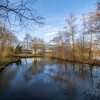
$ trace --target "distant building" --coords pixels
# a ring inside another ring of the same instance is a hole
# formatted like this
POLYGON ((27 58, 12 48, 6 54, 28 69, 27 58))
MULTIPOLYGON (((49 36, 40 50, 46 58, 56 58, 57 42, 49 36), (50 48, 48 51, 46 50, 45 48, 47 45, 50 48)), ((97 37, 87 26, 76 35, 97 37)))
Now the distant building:
POLYGON ((22 49, 21 52, 23 54, 32 54, 32 50, 22 49))

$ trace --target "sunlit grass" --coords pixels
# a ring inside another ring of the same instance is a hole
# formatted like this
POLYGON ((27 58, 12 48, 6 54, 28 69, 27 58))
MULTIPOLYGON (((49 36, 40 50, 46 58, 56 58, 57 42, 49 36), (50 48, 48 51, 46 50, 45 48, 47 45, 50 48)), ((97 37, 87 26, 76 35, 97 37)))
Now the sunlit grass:
POLYGON ((0 58, 0 67, 4 66, 12 62, 16 61, 16 59, 6 58, 0 58))
POLYGON ((22 58, 26 57, 24 58, 33 57, 43 57, 45 55, 37 54, 16 54, 13 56, 22 58))

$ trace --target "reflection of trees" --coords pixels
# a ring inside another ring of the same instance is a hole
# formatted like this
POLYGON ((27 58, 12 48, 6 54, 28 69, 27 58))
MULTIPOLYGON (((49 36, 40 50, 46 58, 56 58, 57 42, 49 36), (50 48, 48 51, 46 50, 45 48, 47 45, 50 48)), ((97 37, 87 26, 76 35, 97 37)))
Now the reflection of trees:
POLYGON ((9 86, 13 84, 12 83, 16 76, 18 72, 19 67, 18 66, 16 63, 15 64, 11 64, 8 66, 0 73, 0 95, 3 95, 1 93, 3 93, 8 89, 9 91, 9 86), (5 88, 5 89, 4 90, 4 88, 5 88))
POLYGON ((44 60, 41 58, 36 58, 34 59, 33 60, 32 65, 38 67, 43 67, 44 66, 46 62, 45 63, 45 58, 44 60))
POLYGON ((68 90, 68 88, 71 89, 75 90, 76 88, 77 90, 77 86, 83 93, 86 93, 83 95, 88 94, 93 95, 97 95, 98 91, 99 90, 100 92, 100 89, 98 87, 98 85, 100 82, 98 82, 98 78, 96 81, 96 77, 95 79, 93 71, 94 67, 86 65, 71 63, 61 62, 59 62, 55 64, 56 68, 57 69, 55 69, 51 67, 48 71, 50 76, 52 76, 52 78, 56 81, 60 82, 60 85, 59 86, 65 94, 68 90))
POLYGON ((32 74, 26 71, 24 74, 24 78, 26 82, 28 82, 32 79, 31 75, 32 74))
POLYGON ((38 75, 38 74, 42 73, 45 65, 46 64, 45 59, 41 58, 35 58, 32 60, 32 64, 30 64, 32 65, 28 64, 27 59, 25 60, 27 68, 24 73, 24 78, 27 82, 31 80, 32 80, 32 76, 34 75, 38 75))
POLYGON ((17 66, 21 66, 22 63, 20 59, 16 62, 16 63, 17 66))
POLYGON ((43 69, 46 63, 44 58, 44 60, 40 58, 35 58, 33 62, 32 63, 32 74, 39 74, 43 72, 43 69))
MULTIPOLYGON (((60 88, 64 95, 67 95, 68 91, 73 91, 73 92, 77 91, 77 90, 82 92, 85 95, 83 96, 92 95, 97 95, 98 91, 100 91, 99 85, 100 81, 98 81, 98 73, 94 73, 96 74, 96 78, 93 72, 94 71, 94 67, 88 65, 82 64, 73 63, 62 61, 57 60, 53 60, 42 58, 34 58, 31 65, 28 64, 28 60, 27 62, 26 69, 24 73, 24 79, 27 81, 29 81, 33 79, 33 76, 42 75, 40 74, 45 74, 45 73, 49 75, 54 81, 59 83, 58 86, 60 88)), ((96 70, 98 69, 96 68, 95 68, 96 70)))

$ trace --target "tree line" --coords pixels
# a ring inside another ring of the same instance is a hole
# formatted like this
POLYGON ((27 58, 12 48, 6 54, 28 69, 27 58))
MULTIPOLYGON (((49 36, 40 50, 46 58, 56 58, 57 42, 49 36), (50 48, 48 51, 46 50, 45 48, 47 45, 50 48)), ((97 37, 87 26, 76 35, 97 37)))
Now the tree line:
POLYGON ((88 13, 78 17, 74 14, 70 14, 69 17, 66 18, 65 23, 66 21, 66 26, 61 30, 60 30, 55 38, 50 41, 50 42, 54 43, 52 44, 57 46, 53 48, 52 49, 52 53, 49 55, 56 58, 72 60, 80 60, 82 61, 87 60, 98 59, 96 58, 100 57, 100 1, 98 0, 96 7, 96 10, 93 12, 88 13))
POLYGON ((39 53, 44 54, 45 48, 45 44, 44 40, 38 37, 33 37, 29 34, 25 34, 24 40, 22 42, 22 47, 23 45, 22 49, 25 50, 32 50, 33 54, 35 54, 39 53))

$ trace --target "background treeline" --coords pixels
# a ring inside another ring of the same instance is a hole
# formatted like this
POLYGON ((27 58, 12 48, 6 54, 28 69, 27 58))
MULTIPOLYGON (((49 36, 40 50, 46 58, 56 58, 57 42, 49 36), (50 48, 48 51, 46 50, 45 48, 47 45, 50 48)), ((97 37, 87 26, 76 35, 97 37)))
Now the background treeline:
POLYGON ((66 25, 63 29, 59 31, 56 37, 52 40, 50 41, 54 44, 52 45, 55 45, 52 49, 53 52, 51 52, 50 56, 57 58, 63 59, 74 60, 81 60, 81 61, 85 60, 100 59, 100 1, 97 2, 96 10, 93 12, 88 13, 90 14, 85 14, 81 16, 76 17, 74 14, 70 14, 69 17, 67 17, 65 21, 66 21, 66 25))
POLYGON ((29 34, 25 34, 25 36, 23 40, 24 41, 19 41, 16 35, 12 32, 8 30, 2 26, 0 26, 0 58, 5 57, 10 57, 15 55, 13 54, 21 54, 23 50, 25 54, 26 53, 27 53, 29 49, 31 52, 31 53, 36 54, 40 53, 43 54, 44 54, 45 48, 45 43, 42 39, 37 37, 33 37, 29 34))
POLYGON ((22 49, 25 50, 32 50, 33 55, 34 54, 38 54, 39 53, 44 54, 45 48, 45 44, 44 40, 38 37, 33 37, 29 34, 25 34, 24 40, 22 42, 22 49))
POLYGON ((17 37, 13 34, 14 33, 10 31, 6 28, 2 26, 4 25, 0 25, 0 57, 11 56, 13 54, 14 50, 15 47, 18 42, 18 41, 17 37))

